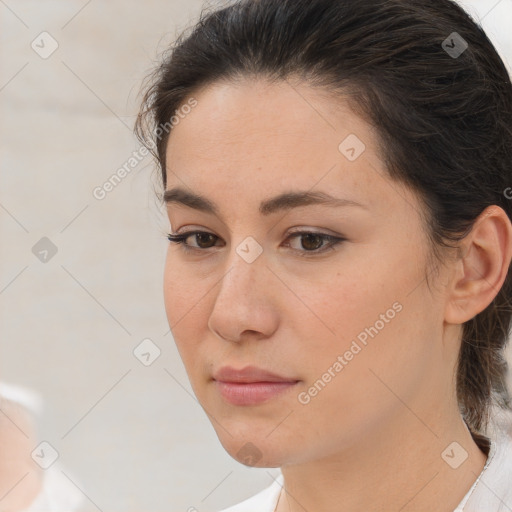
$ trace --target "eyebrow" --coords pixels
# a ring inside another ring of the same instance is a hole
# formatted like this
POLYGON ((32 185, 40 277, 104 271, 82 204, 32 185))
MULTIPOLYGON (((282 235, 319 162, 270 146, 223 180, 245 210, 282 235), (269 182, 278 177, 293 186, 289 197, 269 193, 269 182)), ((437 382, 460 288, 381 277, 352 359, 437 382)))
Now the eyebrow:
MULTIPOLYGON (((260 204, 259 209, 260 214, 266 216, 281 211, 303 206, 316 205, 325 205, 335 207, 359 207, 368 210, 367 206, 352 200, 334 197, 324 192, 299 191, 297 192, 286 192, 271 198, 263 200, 260 204)), ((189 191, 181 187, 175 187, 164 192, 163 200, 166 205, 173 203, 179 204, 207 213, 219 216, 219 209, 213 202, 205 197, 189 191)))

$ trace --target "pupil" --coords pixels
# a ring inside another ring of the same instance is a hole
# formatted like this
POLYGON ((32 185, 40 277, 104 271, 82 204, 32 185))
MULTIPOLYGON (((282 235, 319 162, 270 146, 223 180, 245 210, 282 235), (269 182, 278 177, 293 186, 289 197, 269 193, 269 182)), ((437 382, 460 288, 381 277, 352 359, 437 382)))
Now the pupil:
POLYGON ((203 246, 201 245, 204 241, 207 245, 208 241, 209 240, 204 240, 204 238, 209 237, 211 238, 212 235, 204 233, 200 233, 196 235, 196 241, 198 241, 198 245, 201 247, 203 246))
POLYGON ((317 249, 319 248, 318 244, 314 244, 312 245, 316 247, 311 247, 309 243, 310 242, 315 239, 318 241, 319 239, 320 241, 320 246, 321 244, 321 240, 319 236, 318 235, 310 234, 306 234, 308 235, 304 235, 302 244, 303 248, 308 249, 317 249), (303 242, 307 241, 306 242, 306 243, 303 242))

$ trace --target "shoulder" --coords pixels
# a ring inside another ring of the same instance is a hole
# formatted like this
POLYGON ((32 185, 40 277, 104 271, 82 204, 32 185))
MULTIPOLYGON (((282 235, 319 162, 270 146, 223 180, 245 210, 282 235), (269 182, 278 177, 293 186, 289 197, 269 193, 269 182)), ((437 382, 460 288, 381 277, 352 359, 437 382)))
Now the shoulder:
POLYGON ((259 512, 273 512, 277 504, 279 494, 283 485, 283 475, 279 474, 274 482, 270 485, 251 497, 239 503, 222 510, 218 512, 254 512, 256 509, 259 512))

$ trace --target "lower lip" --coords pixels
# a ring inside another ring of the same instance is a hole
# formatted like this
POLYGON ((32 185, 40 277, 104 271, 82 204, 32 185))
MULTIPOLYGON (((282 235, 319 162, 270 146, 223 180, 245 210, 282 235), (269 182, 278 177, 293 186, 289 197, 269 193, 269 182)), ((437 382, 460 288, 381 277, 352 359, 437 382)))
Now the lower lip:
POLYGON ((216 381, 215 382, 223 398, 232 404, 237 405, 254 405, 268 400, 280 394, 296 385, 298 381, 296 382, 268 382, 246 383, 240 383, 216 381))

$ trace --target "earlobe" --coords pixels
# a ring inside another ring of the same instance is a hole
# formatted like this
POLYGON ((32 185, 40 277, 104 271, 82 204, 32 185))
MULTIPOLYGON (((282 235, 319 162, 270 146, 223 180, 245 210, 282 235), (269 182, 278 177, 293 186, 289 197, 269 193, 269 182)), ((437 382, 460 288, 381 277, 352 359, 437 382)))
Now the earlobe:
POLYGON ((486 208, 479 216, 475 222, 471 231, 462 242, 462 255, 455 265, 446 307, 445 318, 446 323, 461 324, 469 320, 485 309, 494 299, 505 281, 512 257, 512 225, 505 211, 495 204, 486 208))

